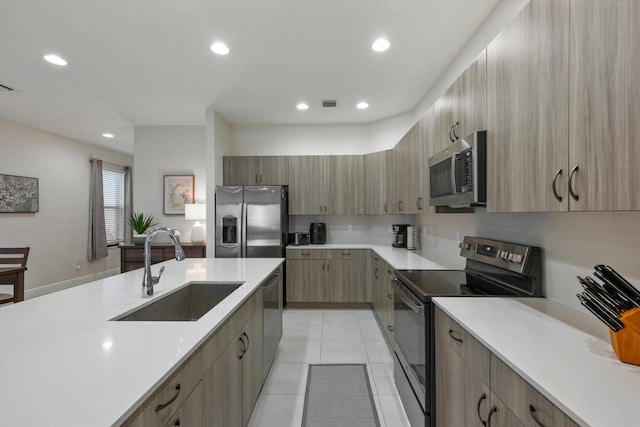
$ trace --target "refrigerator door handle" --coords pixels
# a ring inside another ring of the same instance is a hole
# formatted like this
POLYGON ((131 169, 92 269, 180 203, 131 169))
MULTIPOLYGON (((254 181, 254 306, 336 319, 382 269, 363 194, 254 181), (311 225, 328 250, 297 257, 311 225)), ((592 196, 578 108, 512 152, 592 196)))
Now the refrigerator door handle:
POLYGON ((240 257, 245 258, 247 257, 247 210, 248 208, 247 203, 242 203, 241 208, 241 228, 242 232, 241 235, 241 248, 240 257))

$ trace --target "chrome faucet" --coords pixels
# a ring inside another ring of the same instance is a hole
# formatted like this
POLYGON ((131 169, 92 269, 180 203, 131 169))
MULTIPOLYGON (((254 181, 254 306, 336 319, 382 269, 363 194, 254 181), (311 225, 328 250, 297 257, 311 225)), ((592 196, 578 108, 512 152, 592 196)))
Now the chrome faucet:
POLYGON ((145 298, 150 297, 153 293, 153 285, 159 282, 165 267, 161 267, 158 276, 152 276, 151 267, 151 248, 150 241, 158 233, 163 232, 169 235, 175 246, 175 259, 181 261, 185 259, 185 255, 180 243, 179 237, 175 234, 174 230, 163 227, 159 227, 147 235, 144 245, 144 254, 145 262, 142 285, 142 297, 145 298))

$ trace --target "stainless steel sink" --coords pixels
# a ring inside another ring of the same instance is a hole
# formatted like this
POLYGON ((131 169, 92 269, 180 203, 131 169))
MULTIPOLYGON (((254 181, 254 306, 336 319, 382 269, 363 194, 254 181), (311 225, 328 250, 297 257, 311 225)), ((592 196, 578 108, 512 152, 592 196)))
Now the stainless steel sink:
POLYGON ((131 312, 125 313, 111 320, 117 321, 196 321, 218 304, 244 283, 242 282, 192 282, 178 290, 160 298, 131 312))

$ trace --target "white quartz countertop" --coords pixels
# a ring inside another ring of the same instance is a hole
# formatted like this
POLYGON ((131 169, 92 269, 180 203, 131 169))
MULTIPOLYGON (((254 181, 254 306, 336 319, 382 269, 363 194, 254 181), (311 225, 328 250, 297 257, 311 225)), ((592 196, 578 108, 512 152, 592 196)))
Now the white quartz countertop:
POLYGON ((434 298, 436 304, 551 401, 582 426, 601 427, 640 425, 640 367, 620 362, 606 337, 607 327, 590 316, 545 299, 473 298, 434 298))
POLYGON ((347 244, 332 244, 291 246, 287 246, 287 250, 310 250, 333 249, 369 249, 373 250, 389 264, 396 269, 449 269, 445 264, 446 260, 438 259, 437 262, 431 259, 424 256, 415 251, 408 250, 403 248, 395 248, 391 246, 361 243, 351 243, 347 244))
MULTIPOLYGON (((0 426, 106 426, 121 423, 209 336, 284 260, 278 259, 189 259, 179 262, 171 260, 163 263, 166 268, 153 296, 146 299, 141 298, 142 268, 129 272, 0 308, 0 426), (191 281, 244 282, 237 290, 196 322, 118 322, 109 320, 158 298, 191 281)), ((160 267, 156 263, 152 268, 155 275, 160 267)))

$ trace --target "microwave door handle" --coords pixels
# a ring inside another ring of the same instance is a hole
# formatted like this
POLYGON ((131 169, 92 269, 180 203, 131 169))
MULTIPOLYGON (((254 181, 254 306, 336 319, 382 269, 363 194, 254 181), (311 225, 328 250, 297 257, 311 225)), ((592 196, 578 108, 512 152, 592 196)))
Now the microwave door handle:
POLYGON ((457 183, 456 162, 459 155, 459 152, 455 152, 451 157, 451 184, 452 182, 451 194, 453 195, 457 194, 457 183))

